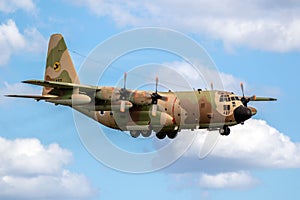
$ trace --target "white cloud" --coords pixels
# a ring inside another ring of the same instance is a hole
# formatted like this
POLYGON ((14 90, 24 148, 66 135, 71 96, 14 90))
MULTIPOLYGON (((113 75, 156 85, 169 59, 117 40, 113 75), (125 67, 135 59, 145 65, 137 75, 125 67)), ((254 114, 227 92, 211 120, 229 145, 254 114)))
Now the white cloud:
POLYGON ((46 50, 47 45, 47 41, 39 31, 35 28, 29 28, 24 30, 24 35, 23 33, 26 43, 26 51, 33 52, 46 52, 47 48, 46 50))
POLYGON ((8 62, 9 59, 13 51, 24 48, 26 43, 24 38, 20 33, 14 21, 12 20, 10 20, 6 22, 8 23, 2 23, 0 26, 0 66, 8 62))
POLYGON ((244 171, 239 171, 241 172, 235 172, 221 173, 214 175, 202 174, 199 181, 199 185, 203 188, 222 189, 246 189, 255 186, 259 181, 253 178, 249 173, 244 171))
POLYGON ((56 144, 51 144, 47 146, 42 145, 38 139, 21 139, 9 140, 0 137, 0 158, 1 162, 0 171, 0 198, 3 199, 84 199, 92 197, 95 193, 88 180, 84 175, 73 173, 63 168, 72 160, 72 153, 56 144))
POLYGON ((262 1, 248 1, 228 0, 220 2, 216 0, 191 0, 183 1, 177 0, 173 1, 167 0, 155 0, 146 2, 137 0, 128 2, 121 1, 91 0, 87 1, 79 0, 71 2, 78 5, 86 6, 94 13, 99 16, 109 16, 120 26, 160 26, 178 29, 182 31, 195 33, 206 36, 208 38, 222 41, 227 49, 231 50, 235 47, 243 46, 270 51, 282 52, 300 50, 300 41, 299 37, 300 29, 300 5, 298 1, 292 1, 286 2, 266 0, 262 1))
MULTIPOLYGON (((298 168, 300 167, 300 143, 295 143, 291 141, 289 137, 281 133, 273 127, 269 126, 264 120, 249 119, 244 125, 238 125, 231 128, 231 133, 229 137, 221 137, 217 144, 209 156, 213 158, 222 160, 225 163, 227 158, 229 162, 225 164, 230 168, 230 161, 235 168, 240 166, 247 168, 298 168)), ((190 150, 186 156, 191 156, 196 157, 202 144, 203 144, 205 137, 198 137, 190 150)))
POLYGON ((45 49, 46 49, 46 41, 38 30, 34 28, 29 29, 25 29, 23 34, 20 32, 16 24, 13 20, 9 19, 6 23, 2 23, 0 26, 0 66, 7 64, 12 54, 21 52, 39 52, 45 49))
MULTIPOLYGON (((220 137, 212 152, 205 158, 199 161, 198 156, 205 140, 206 134, 212 134, 209 132, 204 130, 192 132, 188 131, 183 131, 178 134, 198 134, 194 142, 186 153, 172 166, 167 170, 172 173, 184 173, 188 172, 195 173, 217 173, 256 169, 277 169, 300 168, 300 143, 291 141, 289 137, 281 133, 277 130, 269 125, 264 120, 250 119, 243 126, 239 125, 231 127, 231 134, 227 137, 220 137)), ((179 145, 179 146, 174 147, 173 151, 176 152, 185 147, 179 145)), ((182 141, 182 145, 186 142, 182 141)))
POLYGON ((35 8, 35 6, 32 0, 21 0, 23 1, 15 0, 1 0, 0 3, 0 11, 6 13, 10 13, 15 11, 19 9, 24 10, 27 12, 33 11, 35 8))
POLYGON ((3 174, 17 174, 21 175, 40 174, 58 174, 63 166, 70 162, 72 156, 70 152, 66 150, 62 149, 56 144, 52 144, 45 148, 38 139, 17 139, 13 141, 10 141, 0 137, 0 153, 1 161, 6 164, 0 166, 0 172, 3 174), (51 163, 51 165, 48 164, 51 163))

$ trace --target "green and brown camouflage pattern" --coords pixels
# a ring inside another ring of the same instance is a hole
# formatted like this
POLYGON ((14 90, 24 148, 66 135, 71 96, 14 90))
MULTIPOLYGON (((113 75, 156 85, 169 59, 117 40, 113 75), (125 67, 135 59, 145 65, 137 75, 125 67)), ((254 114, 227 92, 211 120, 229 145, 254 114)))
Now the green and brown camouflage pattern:
MULTIPOLYGON (((76 72, 72 61, 70 55, 63 37, 61 34, 53 34, 50 38, 48 48, 46 63, 46 67, 44 79, 46 81, 53 81, 57 82, 74 83, 78 84, 80 83, 76 72)), ((50 93, 52 89, 53 88, 45 87, 43 89, 42 95, 45 95, 50 93)))
MULTIPOLYGON (((50 38, 47 56, 44 80, 34 80, 22 81, 25 83, 43 86, 42 95, 6 95, 12 97, 33 98, 37 100, 42 100, 59 105, 70 106, 78 111, 104 125, 111 128, 133 133, 140 130, 144 136, 149 134, 152 130, 158 133, 176 133, 183 129, 213 129, 236 125, 242 122, 237 122, 234 113, 237 107, 245 107, 242 102, 240 97, 232 93, 224 91, 210 90, 185 91, 181 92, 159 92, 158 94, 163 98, 158 100, 155 115, 151 112, 153 106, 151 97, 152 91, 131 90, 127 90, 129 95, 127 99, 121 101, 121 88, 117 88, 109 86, 92 86, 80 84, 79 80, 64 39, 61 34, 53 34, 50 38), (121 109, 122 104, 125 110, 121 109)), ((252 97, 245 97, 252 101, 273 101, 277 99, 272 98, 258 97, 254 96, 252 97)), ((257 112, 255 108, 249 107, 253 116, 257 112)))

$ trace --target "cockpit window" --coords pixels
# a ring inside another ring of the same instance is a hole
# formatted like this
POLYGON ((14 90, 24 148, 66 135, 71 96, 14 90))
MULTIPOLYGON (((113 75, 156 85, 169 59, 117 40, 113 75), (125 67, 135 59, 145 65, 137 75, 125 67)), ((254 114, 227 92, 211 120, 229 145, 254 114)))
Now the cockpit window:
POLYGON ((219 102, 220 101, 221 102, 225 102, 226 100, 224 97, 224 95, 221 95, 220 98, 219 102))
POLYGON ((221 95, 219 101, 222 102, 231 102, 229 101, 234 100, 228 96, 230 95, 221 95))

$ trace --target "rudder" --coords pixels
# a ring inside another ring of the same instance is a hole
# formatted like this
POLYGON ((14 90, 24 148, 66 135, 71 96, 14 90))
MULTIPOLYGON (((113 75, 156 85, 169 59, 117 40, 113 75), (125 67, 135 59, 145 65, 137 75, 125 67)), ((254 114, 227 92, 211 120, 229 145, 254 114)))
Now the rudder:
MULTIPOLYGON (((74 83, 78 84, 80 83, 75 69, 71 58, 65 42, 63 36, 60 34, 52 34, 49 41, 48 50, 46 64, 46 68, 45 73, 44 80, 49 81, 63 82, 70 83, 74 83)), ((51 89, 52 88, 48 88, 44 87, 43 90, 42 94, 44 95, 48 94, 51 89)))

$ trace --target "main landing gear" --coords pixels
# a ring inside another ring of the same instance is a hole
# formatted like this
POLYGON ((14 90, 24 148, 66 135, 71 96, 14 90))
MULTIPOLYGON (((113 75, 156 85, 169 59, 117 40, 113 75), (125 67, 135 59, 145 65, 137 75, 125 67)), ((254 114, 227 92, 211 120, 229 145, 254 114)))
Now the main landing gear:
POLYGON ((224 136, 228 136, 230 133, 230 128, 229 127, 225 125, 225 126, 222 127, 224 128, 220 128, 219 131, 220 135, 224 136))
POLYGON ((132 130, 131 132, 130 130, 130 135, 134 138, 136 138, 140 136, 141 135, 144 137, 150 137, 151 136, 151 132, 153 131, 149 130, 141 130, 143 131, 136 130, 132 130))
POLYGON ((156 133, 156 137, 159 139, 164 139, 167 135, 169 139, 173 139, 176 138, 176 137, 178 133, 177 129, 176 131, 166 132, 160 132, 156 133))
MULTIPOLYGON (((166 136, 171 139, 177 138, 176 137, 178 133, 177 129, 176 131, 166 132, 157 132, 156 135, 157 138, 162 140, 162 139, 166 138, 166 136)), ((150 137, 152 132, 151 130, 141 130, 143 131, 137 130, 132 130, 131 129, 130 134, 133 138, 136 138, 140 136, 141 134, 144 137, 150 137)))

